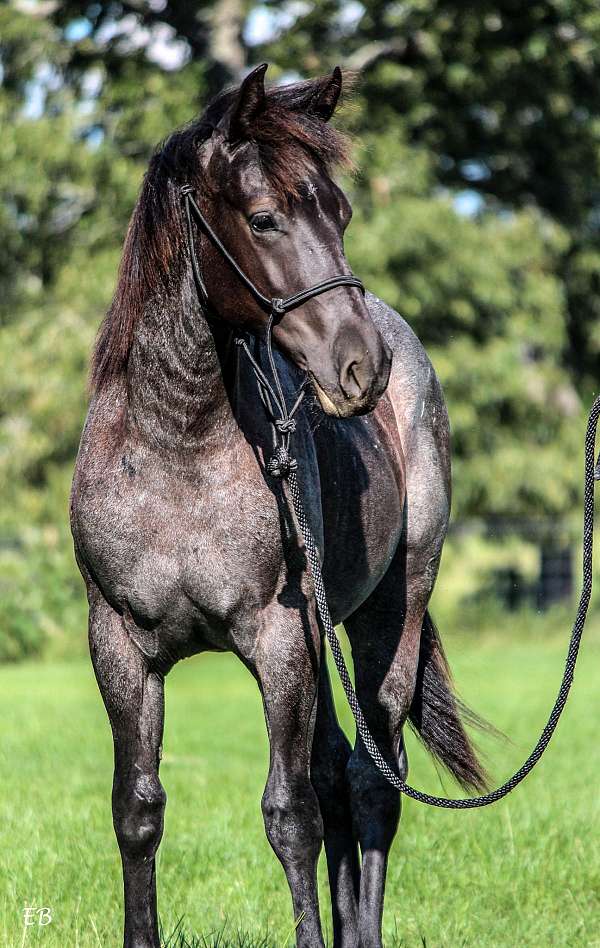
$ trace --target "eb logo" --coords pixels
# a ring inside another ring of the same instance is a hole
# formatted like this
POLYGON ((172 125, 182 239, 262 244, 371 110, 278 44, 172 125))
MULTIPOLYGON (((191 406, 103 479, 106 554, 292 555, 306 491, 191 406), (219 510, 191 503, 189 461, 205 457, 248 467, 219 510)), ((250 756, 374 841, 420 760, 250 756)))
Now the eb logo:
POLYGON ((34 926, 43 927, 49 924, 52 920, 51 908, 47 907, 25 907, 23 911, 24 923, 25 926, 34 926))

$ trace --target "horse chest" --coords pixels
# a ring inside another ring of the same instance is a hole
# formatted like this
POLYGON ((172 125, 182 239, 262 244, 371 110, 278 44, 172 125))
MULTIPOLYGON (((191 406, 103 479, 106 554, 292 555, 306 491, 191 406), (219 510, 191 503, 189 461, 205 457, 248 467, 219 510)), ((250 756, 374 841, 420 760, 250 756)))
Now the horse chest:
POLYGON ((387 570, 399 542, 402 531, 406 481, 404 460, 400 446, 393 438, 396 422, 385 395, 373 414, 364 418, 353 419, 320 434, 317 441, 322 488, 322 504, 325 544, 324 577, 331 610, 337 621, 342 621, 365 600, 387 570))
POLYGON ((116 466, 98 478, 82 476, 75 490, 73 525, 77 552, 107 600, 123 614, 130 617, 134 638, 136 629, 151 631, 149 647, 162 646, 159 640, 179 657, 204 647, 231 648, 231 630, 273 593, 281 570, 282 556, 277 502, 262 481, 248 485, 241 477, 210 478, 210 488, 204 476, 196 479, 145 465, 143 478, 137 474, 143 469, 133 456, 125 452, 116 466))

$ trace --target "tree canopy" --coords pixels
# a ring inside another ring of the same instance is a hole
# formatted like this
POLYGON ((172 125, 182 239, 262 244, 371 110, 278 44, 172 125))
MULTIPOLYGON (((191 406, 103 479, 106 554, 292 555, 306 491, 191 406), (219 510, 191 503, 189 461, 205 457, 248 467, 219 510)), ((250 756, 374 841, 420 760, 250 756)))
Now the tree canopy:
POLYGON ((220 0, 215 3, 98 0, 93 3, 15 0, 0 8, 0 190, 0 344, 5 368, 0 385, 0 477, 5 504, 0 515, 0 547, 7 593, 0 614, 0 657, 19 653, 26 625, 58 636, 81 595, 68 539, 66 497, 85 407, 87 363, 94 335, 113 290, 122 240, 146 164, 154 146, 174 128, 192 118, 223 85, 239 80, 252 65, 269 60, 271 82, 318 74, 337 65, 360 72, 355 93, 336 119, 354 135, 357 173, 343 182, 356 212, 346 240, 350 262, 369 287, 403 314, 424 342, 445 387, 453 429, 454 517, 564 517, 579 494, 582 405, 596 388, 600 365, 599 224, 600 100, 597 95, 600 52, 600 10, 588 0, 539 0, 523 5, 510 0, 472 5, 414 0, 401 4, 331 0, 281 3, 220 0))

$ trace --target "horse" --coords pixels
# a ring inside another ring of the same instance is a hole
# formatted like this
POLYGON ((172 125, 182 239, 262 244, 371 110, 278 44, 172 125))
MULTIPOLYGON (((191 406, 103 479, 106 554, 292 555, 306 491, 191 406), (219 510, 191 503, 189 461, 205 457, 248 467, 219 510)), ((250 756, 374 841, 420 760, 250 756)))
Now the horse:
POLYGON ((439 381, 421 344, 401 316, 353 280, 342 246, 352 207, 333 175, 350 162, 349 140, 330 123, 342 92, 342 72, 266 89, 264 63, 233 90, 221 93, 200 117, 162 142, 150 161, 127 232, 114 300, 98 332, 91 366, 89 410, 76 463, 70 508, 75 554, 88 591, 90 656, 114 736, 113 820, 124 872, 124 948, 159 947, 155 868, 166 799, 158 774, 162 749, 165 676, 178 660, 208 650, 231 651, 249 668, 261 691, 271 756, 262 804, 266 834, 290 885, 298 948, 324 948, 315 869, 324 842, 331 890, 335 948, 381 948, 384 889, 389 849, 399 824, 401 797, 377 771, 359 738, 352 747, 337 721, 306 553, 286 483, 268 470, 273 428, 257 396, 252 366, 232 339, 240 333, 266 373, 265 312, 203 228, 186 226, 181 194, 193 191, 199 208, 238 267, 268 294, 284 295, 339 274, 349 279, 282 316, 273 326, 273 359, 289 404, 308 383, 307 395, 296 413, 293 450, 308 523, 317 545, 331 615, 347 630, 355 670, 356 692, 369 727, 388 765, 404 780, 408 765, 402 730, 409 721, 428 749, 465 788, 481 788, 486 777, 465 729, 463 708, 455 695, 440 638, 428 610, 450 514, 449 420, 439 381), (194 262, 206 297, 199 293, 194 262))

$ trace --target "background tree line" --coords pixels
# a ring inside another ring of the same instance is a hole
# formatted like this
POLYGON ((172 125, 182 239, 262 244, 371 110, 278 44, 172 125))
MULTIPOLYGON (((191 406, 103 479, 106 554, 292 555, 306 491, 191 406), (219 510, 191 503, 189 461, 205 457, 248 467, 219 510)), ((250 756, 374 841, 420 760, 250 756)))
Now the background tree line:
POLYGON ((511 518, 515 524, 539 515, 560 525, 579 499, 583 417, 600 373, 600 95, 600 7, 592 0, 501 0, 471 4, 423 0, 395 3, 329 0, 252 3, 242 0, 210 2, 13 0, 0 8, 0 347, 3 369, 0 385, 0 659, 16 658, 71 635, 85 642, 82 588, 73 561, 67 523, 68 486, 84 413, 87 362, 95 331, 110 300, 125 228, 151 151, 174 127, 192 118, 223 85, 238 81, 251 66, 267 59, 272 82, 323 73, 339 63, 360 73, 356 92, 338 119, 355 136, 357 173, 344 182, 356 212, 346 242, 350 261, 367 284, 405 316, 426 345, 447 393, 453 430, 454 517, 511 518))

